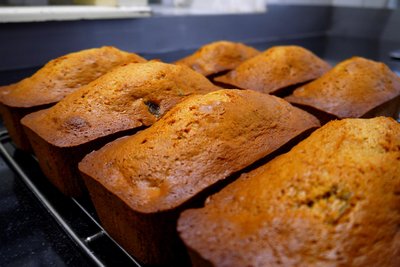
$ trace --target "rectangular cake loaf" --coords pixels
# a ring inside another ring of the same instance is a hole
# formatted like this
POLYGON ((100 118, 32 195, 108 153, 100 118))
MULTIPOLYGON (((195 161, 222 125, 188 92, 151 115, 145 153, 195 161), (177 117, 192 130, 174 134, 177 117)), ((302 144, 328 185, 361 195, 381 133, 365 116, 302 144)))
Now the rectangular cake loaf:
POLYGON ((351 266, 355 267, 372 266, 387 267, 400 266, 400 124, 390 118, 379 117, 372 119, 347 119, 329 122, 293 148, 291 151, 244 175, 208 199, 203 208, 184 211, 178 220, 178 230, 183 241, 190 250, 194 266, 234 267, 251 266, 258 267, 297 266, 301 267, 332 266, 351 266))
POLYGON ((359 57, 353 57, 340 63, 331 70, 318 79, 295 90, 292 95, 286 97, 285 99, 295 105, 317 116, 323 124, 333 119, 350 118, 369 118, 379 116, 388 116, 398 119, 400 114, 400 78, 393 72, 385 64, 359 57))
POLYGON ((31 146, 23 130, 20 120, 26 115, 36 111, 50 107, 66 96, 111 70, 115 67, 134 62, 145 62, 146 60, 138 55, 126 52, 113 47, 105 47, 88 49, 68 54, 52 60, 31 76, 16 83, 3 87, 0 91, 0 112, 4 120, 4 123, 16 147, 22 150, 31 151, 31 146))
POLYGON ((67 195, 76 197, 81 196, 85 189, 77 168, 78 162, 88 153, 123 135, 130 134, 149 126, 161 117, 168 110, 176 104, 192 94, 203 94, 219 89, 203 76, 187 67, 152 61, 144 63, 132 63, 116 68, 94 81, 67 96, 53 107, 27 115, 21 120, 43 172, 54 185, 62 192, 67 195))
POLYGON ((132 136, 121 138, 86 156, 79 165, 102 224, 114 239, 142 263, 151 265, 172 266, 186 266, 189 262, 186 252, 176 232, 176 221, 181 211, 198 203, 216 186, 236 173, 277 150, 298 136, 319 126, 318 120, 311 115, 292 106, 282 99, 250 90, 220 90, 205 95, 193 96, 175 106, 162 118, 150 127, 132 136))

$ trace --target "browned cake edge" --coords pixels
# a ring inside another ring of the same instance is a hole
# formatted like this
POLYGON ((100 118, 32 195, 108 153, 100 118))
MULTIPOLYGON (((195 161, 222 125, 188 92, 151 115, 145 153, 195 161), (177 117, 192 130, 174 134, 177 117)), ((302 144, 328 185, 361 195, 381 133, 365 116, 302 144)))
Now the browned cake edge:
POLYGON ((185 208, 179 207, 176 209, 164 212, 145 214, 132 210, 129 206, 105 188, 97 181, 83 174, 82 176, 88 189, 93 202, 102 225, 109 234, 130 254, 141 263, 146 265, 167 266, 190 266, 190 261, 183 243, 178 236, 176 228, 176 223, 180 213, 185 208))
POLYGON ((54 104, 51 104, 36 106, 28 108, 13 107, 0 103, 0 112, 5 126, 12 140, 17 148, 24 151, 32 152, 32 148, 27 136, 24 131, 21 121, 22 118, 31 113, 44 109, 48 108, 54 104))
MULTIPOLYGON (((381 116, 391 117, 397 120, 400 118, 400 94, 390 100, 373 107, 367 112, 358 117, 361 118, 371 118, 381 116)), ((319 119, 322 125, 323 125, 332 120, 337 119, 343 119, 348 117, 341 117, 336 114, 333 114, 314 106, 303 103, 293 96, 289 96, 284 98, 286 100, 292 104, 292 105, 304 110, 309 113, 313 115, 319 119)))
POLYGON ((76 197, 80 197, 88 193, 80 175, 78 168, 78 164, 83 158, 87 154, 94 150, 98 149, 107 143, 122 136, 132 134, 143 128, 119 132, 88 142, 84 144, 72 147, 60 147, 52 145, 26 126, 23 126, 25 133, 29 140, 33 150, 38 160, 41 170, 51 183, 60 191, 67 196, 76 197))

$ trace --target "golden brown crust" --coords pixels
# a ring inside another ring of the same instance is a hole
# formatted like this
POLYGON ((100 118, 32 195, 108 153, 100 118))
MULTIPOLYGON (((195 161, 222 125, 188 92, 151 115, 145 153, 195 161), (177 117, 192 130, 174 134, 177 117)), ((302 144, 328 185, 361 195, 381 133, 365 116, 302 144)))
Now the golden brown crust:
POLYGON ((389 118, 380 117, 372 119, 348 119, 330 122, 315 132, 308 138, 293 148, 290 152, 279 157, 239 179, 208 199, 204 208, 184 211, 178 222, 178 231, 186 244, 215 266, 360 266, 400 266, 400 128, 400 124, 389 118))
POLYGON ((69 147, 76 146, 107 135, 126 130, 151 125, 162 115, 173 106, 191 94, 203 94, 220 89, 201 75, 184 66, 179 66, 157 62, 149 62, 145 63, 133 63, 115 69, 71 94, 49 109, 43 110, 30 114, 22 119, 22 124, 31 129, 48 142, 58 147, 69 147))
POLYGON ((339 118, 358 117, 362 116, 374 108, 400 95, 400 78, 388 68, 385 64, 359 57, 354 57, 340 63, 330 71, 318 79, 295 90, 292 95, 284 98, 292 103, 309 106, 333 115, 339 118))
POLYGON ((42 105, 57 102, 70 93, 87 84, 115 67, 134 62, 145 62, 146 60, 136 54, 124 52, 113 47, 105 46, 105 47, 90 49, 68 54, 53 60, 52 60, 30 77, 9 86, 1 91, 0 96, 0 101, 4 104, 11 107, 29 107, 42 105))
POLYGON ((257 55, 260 53, 257 49, 244 45, 245 44, 226 41, 218 41, 205 45, 192 54, 175 62, 175 64, 181 65, 185 65, 200 73, 205 76, 214 74, 233 69, 244 61, 257 55))
POLYGON ((289 86, 309 81, 318 78, 331 68, 329 65, 310 51, 298 46, 275 46, 263 52, 259 55, 245 61, 233 70, 222 76, 217 77, 213 80, 241 88, 254 90, 265 93, 273 93, 278 90, 289 86))
POLYGON ((221 90, 201 96, 193 96, 176 106, 151 127, 133 136, 119 139, 88 155, 79 165, 80 171, 96 180, 137 212, 150 213, 174 209, 204 189, 238 171, 272 152, 308 129, 318 127, 319 123, 316 118, 279 98, 247 90, 221 90))

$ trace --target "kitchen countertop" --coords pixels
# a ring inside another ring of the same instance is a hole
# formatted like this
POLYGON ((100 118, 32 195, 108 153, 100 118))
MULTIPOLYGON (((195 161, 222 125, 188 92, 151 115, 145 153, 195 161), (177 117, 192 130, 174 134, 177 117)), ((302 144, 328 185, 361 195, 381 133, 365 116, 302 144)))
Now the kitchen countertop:
MULTIPOLYGON (((8 166, 0 157, 0 243, 0 266, 92 266, 93 264, 79 249, 35 198, 18 176, 8 166)), ((355 55, 385 62, 400 76, 400 61, 391 59, 389 53, 394 50, 400 49, 400 43, 370 39, 338 37, 312 36, 305 38, 280 40, 264 43, 256 43, 250 44, 261 50, 274 45, 289 44, 301 45, 311 50, 333 64, 355 55)), ((165 61, 170 62, 190 53, 194 50, 182 50, 165 53, 143 54, 146 58, 158 58, 165 61)), ((31 74, 36 69, 26 69, 7 73, 9 82, 14 81, 31 74)), ((7 77, 1 77, 3 82, 7 77)))

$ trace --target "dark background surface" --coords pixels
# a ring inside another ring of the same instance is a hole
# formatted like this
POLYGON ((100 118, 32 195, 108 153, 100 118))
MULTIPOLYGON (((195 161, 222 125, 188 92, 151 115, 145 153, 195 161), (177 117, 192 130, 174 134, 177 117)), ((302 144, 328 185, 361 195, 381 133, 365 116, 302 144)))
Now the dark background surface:
MULTIPOLYGON (((400 49, 400 12, 390 10, 297 6, 269 6, 269 13, 254 15, 189 16, 158 16, 150 18, 126 20, 106 20, 0 24, 0 84, 9 84, 29 75, 49 60, 66 53, 91 47, 106 45, 113 45, 125 50, 139 53, 148 59, 157 58, 167 62, 173 61, 190 53, 203 44, 222 39, 244 42, 262 50, 274 45, 287 44, 302 45, 333 64, 356 55, 385 62, 400 75, 400 62, 390 58, 389 53, 396 49, 400 49)), ((68 237, 20 180, 0 157, 0 266, 91 266, 91 262, 68 237)))
POLYGON ((18 267, 25 266, 33 267, 38 266, 92 266, 90 261, 81 253, 75 245, 50 216, 23 183, 10 169, 0 157, 0 228, 0 266, 18 267))
MULTIPOLYGON (((0 23, 0 84, 8 84, 10 72, 37 68, 52 59, 67 53, 84 49, 106 45, 112 45, 124 50, 135 52, 145 55, 150 53, 158 55, 180 50, 192 50, 212 41, 225 39, 253 44, 264 43, 279 40, 289 40, 299 38, 321 36, 334 36, 400 42, 400 10, 392 10, 361 8, 351 8, 324 6, 305 6, 269 5, 267 14, 225 15, 177 16, 154 16, 150 18, 107 20, 57 21, 26 23, 0 23)), ((14 77, 13 81, 17 81, 19 77, 14 77)))

